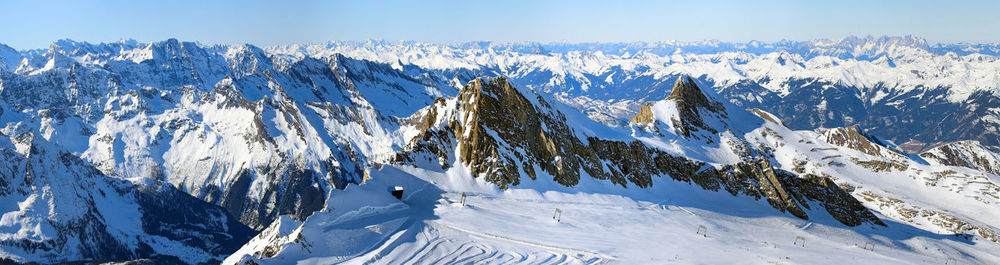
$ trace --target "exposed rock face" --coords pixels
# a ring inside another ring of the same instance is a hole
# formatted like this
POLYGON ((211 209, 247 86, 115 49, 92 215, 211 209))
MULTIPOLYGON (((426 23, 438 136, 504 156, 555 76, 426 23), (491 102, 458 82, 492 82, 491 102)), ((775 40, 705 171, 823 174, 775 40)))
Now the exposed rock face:
MULTIPOLYGON (((600 164, 596 157, 566 124, 564 116, 550 107, 541 97, 535 98, 535 104, 514 88, 503 78, 488 80, 476 79, 464 88, 455 99, 438 101, 424 113, 421 124, 424 131, 411 144, 411 152, 429 151, 443 159, 447 159, 453 145, 451 139, 455 140, 455 147, 459 153, 459 159, 471 169, 474 175, 481 176, 503 188, 519 184, 522 173, 534 179, 537 175, 535 169, 544 171, 560 184, 570 186, 578 183, 581 169, 596 178, 607 179, 607 175, 598 168, 600 164)), ((624 179, 616 179, 616 184, 625 185, 624 179)), ((399 159, 404 159, 408 152, 404 152, 399 159)))
MULTIPOLYGON (((818 203, 840 222, 852 226, 864 223, 884 224, 856 200, 827 178, 815 176, 799 177, 791 173, 774 169, 770 164, 767 153, 751 149, 743 150, 745 161, 719 168, 649 147, 639 141, 606 140, 591 136, 583 139, 568 123, 565 116, 539 96, 533 102, 502 78, 474 80, 464 87, 456 98, 439 100, 431 107, 420 112, 410 119, 423 130, 420 135, 414 138, 406 150, 397 155, 396 162, 417 163, 436 160, 444 166, 454 159, 469 167, 473 174, 505 188, 519 184, 521 175, 535 179, 539 170, 551 175, 557 183, 568 186, 576 185, 583 174, 624 186, 631 184, 641 188, 651 187, 653 177, 669 177, 678 181, 695 183, 704 188, 715 191, 723 189, 732 194, 766 199, 775 208, 802 218, 808 218, 804 209, 810 209, 810 201, 818 203), (458 158, 447 156, 456 150, 458 158)), ((683 101, 682 108, 689 111, 685 120, 691 127, 706 130, 707 125, 694 122, 701 111, 725 112, 720 103, 709 101, 692 85, 679 80, 676 100, 683 101)))
POLYGON ((640 123, 645 124, 653 123, 655 121, 655 117, 651 109, 653 102, 647 102, 642 104, 637 115, 630 120, 630 123, 636 124, 640 123))
POLYGON ((748 111, 759 117, 776 124, 783 126, 785 126, 785 124, 779 118, 772 114, 763 110, 755 108, 750 108, 752 109, 748 109, 748 111))
POLYGON ((967 99, 957 102, 946 100, 954 88, 935 86, 920 87, 910 90, 903 90, 879 83, 873 87, 859 87, 812 78, 793 79, 781 82, 791 89, 786 95, 771 91, 752 81, 719 91, 720 95, 745 108, 760 108, 779 116, 791 129, 802 130, 843 127, 859 124, 870 132, 896 142, 902 150, 915 153, 922 152, 936 145, 961 140, 976 140, 987 146, 1000 146, 1000 132, 996 117, 1000 117, 1000 97, 991 92, 981 91, 972 93, 967 99), (760 98, 760 102, 752 102, 754 98, 760 98))
POLYGON ((703 108, 715 112, 724 111, 721 103, 711 100, 703 94, 702 90, 698 87, 690 76, 685 76, 683 77, 678 77, 671 92, 667 98, 669 100, 674 100, 678 102, 678 107, 681 111, 696 115, 698 111, 697 108, 703 108))
POLYGON ((821 138, 829 143, 836 145, 845 147, 863 152, 870 155, 888 158, 897 158, 903 155, 897 150, 887 147, 887 144, 875 137, 864 132, 858 124, 853 126, 828 129, 820 129, 821 138))
POLYGON ((637 141, 629 143, 591 138, 590 143, 596 152, 611 170, 612 174, 620 174, 640 187, 650 187, 652 177, 665 176, 678 181, 694 183, 705 189, 716 191, 723 189, 733 195, 744 195, 758 199, 765 198, 774 207, 782 212, 786 211, 800 218, 809 219, 804 209, 810 209, 810 201, 817 202, 835 218, 846 225, 855 226, 863 223, 884 224, 857 200, 826 177, 811 175, 797 176, 793 173, 775 169, 762 153, 748 154, 749 160, 740 163, 719 168, 685 158, 670 155, 662 151, 651 148, 637 141))
POLYGON ((897 216, 907 222, 915 223, 913 222, 930 223, 956 235, 962 235, 973 234, 994 242, 1000 242, 1000 234, 992 227, 977 221, 960 218, 947 211, 942 211, 931 209, 923 209, 919 206, 909 204, 902 200, 890 197, 880 196, 870 192, 864 192, 858 195, 863 200, 875 204, 877 209, 885 213, 890 213, 897 216))
POLYGON ((819 139, 831 144, 858 151, 875 157, 877 159, 863 159, 856 157, 850 157, 850 161, 862 167, 869 169, 874 172, 906 171, 909 167, 907 162, 908 158, 904 152, 873 135, 866 132, 858 125, 847 127, 824 129, 818 129, 819 139))
MULTIPOLYGON (((671 117, 671 121, 674 128, 682 135, 689 138, 696 131, 703 130, 711 134, 719 133, 716 129, 706 124, 702 116, 709 113, 718 118, 725 119, 727 116, 725 109, 720 102, 709 99, 694 82, 689 76, 677 77, 671 92, 666 100, 673 102, 677 111, 677 117, 671 117)), ((652 109, 653 102, 646 102, 640 109, 639 113, 630 122, 634 124, 647 124, 655 122, 655 115, 652 109)))
POLYGON ((940 145, 920 154, 920 157, 944 165, 965 167, 995 174, 1000 175, 1000 154, 993 150, 984 146, 977 141, 961 141, 940 145))

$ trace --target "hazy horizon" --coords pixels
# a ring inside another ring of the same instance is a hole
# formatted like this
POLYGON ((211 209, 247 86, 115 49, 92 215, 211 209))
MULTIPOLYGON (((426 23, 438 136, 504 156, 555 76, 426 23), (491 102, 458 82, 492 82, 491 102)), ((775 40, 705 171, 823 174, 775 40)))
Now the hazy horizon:
POLYGON ((860 39, 872 38, 876 39, 884 37, 893 38, 899 38, 911 36, 925 40, 929 46, 957 44, 1000 44, 1000 41, 988 42, 933 42, 920 36, 910 35, 869 35, 863 36, 850 35, 839 38, 786 39, 774 41, 751 40, 743 41, 728 41, 713 39, 694 40, 690 41, 668 40, 638 41, 596 41, 582 42, 560 41, 496 41, 482 40, 460 41, 436 41, 374 39, 350 40, 335 40, 267 45, 261 45, 250 43, 208 43, 203 41, 170 37, 158 40, 142 41, 130 38, 111 41, 92 42, 67 38, 57 39, 42 47, 22 49, 0 41, 0 45, 7 45, 19 51, 38 50, 43 50, 56 43, 65 40, 78 43, 96 44, 105 44, 123 42, 134 42, 142 44, 161 42, 173 39, 183 42, 192 42, 207 46, 218 45, 237 45, 246 44, 266 48, 293 45, 311 45, 341 42, 346 43, 354 42, 359 43, 375 42, 398 43, 422 43, 442 45, 458 45, 474 43, 485 43, 505 45, 531 44, 546 45, 578 45, 601 44, 628 44, 639 43, 650 44, 671 43, 696 45, 703 42, 712 42, 734 44, 748 44, 754 42, 759 42, 763 44, 775 44, 786 41, 793 42, 826 40, 838 42, 849 37, 856 37, 860 39))
POLYGON ((1000 17, 991 13, 1000 9, 1000 2, 974 0, 952 1, 946 5, 932 1, 863 1, 815 2, 781 1, 749 2, 725 0, 709 1, 536 1, 518 0, 501 3, 470 1, 439 1, 419 2, 397 1, 332 1, 304 0, 276 3, 260 1, 211 1, 134 2, 118 0, 94 2, 60 1, 14 1, 5 7, 8 12, 0 20, 11 26, 0 33, 0 42, 20 50, 44 48, 56 40, 65 39, 91 43, 114 42, 124 39, 151 42, 172 38, 210 44, 252 44, 260 46, 337 41, 387 40, 438 43, 458 43, 479 41, 510 42, 624 43, 674 40, 684 42, 707 40, 738 43, 753 41, 774 42, 782 40, 839 39, 849 36, 897 36, 912 35, 924 38, 930 43, 1000 43, 1000 33, 983 25, 1000 24, 1000 17))

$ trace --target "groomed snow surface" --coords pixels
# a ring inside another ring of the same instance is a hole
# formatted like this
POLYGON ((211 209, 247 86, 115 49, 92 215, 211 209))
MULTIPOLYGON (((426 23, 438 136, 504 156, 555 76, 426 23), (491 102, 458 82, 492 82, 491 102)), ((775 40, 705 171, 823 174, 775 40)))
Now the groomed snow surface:
POLYGON ((350 185, 345 191, 332 193, 325 208, 302 223, 283 217, 223 263, 240 264, 249 259, 260 264, 843 264, 847 262, 860 264, 1000 264, 1000 245, 993 242, 932 233, 880 216, 889 227, 868 226, 845 227, 817 207, 808 213, 812 220, 804 220, 776 211, 764 201, 704 190, 695 185, 657 177, 651 189, 627 189, 585 177, 577 187, 564 188, 542 176, 534 181, 525 178, 520 186, 502 192, 491 184, 471 177, 465 168, 457 164, 446 171, 424 170, 431 167, 387 166, 371 173, 372 178, 360 186, 350 185), (390 195, 395 185, 406 189, 401 202, 390 195))

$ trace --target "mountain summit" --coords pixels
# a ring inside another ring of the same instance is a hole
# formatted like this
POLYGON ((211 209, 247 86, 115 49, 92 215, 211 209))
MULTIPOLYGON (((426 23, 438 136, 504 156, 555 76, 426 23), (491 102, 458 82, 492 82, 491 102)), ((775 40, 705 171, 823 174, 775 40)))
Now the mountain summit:
POLYGON ((661 113, 659 119, 669 122, 669 126, 685 137, 691 137, 693 133, 703 130, 711 134, 716 134, 719 130, 706 122, 705 118, 722 121, 726 120, 728 115, 722 103, 708 98, 690 76, 682 76, 677 78, 671 91, 665 100, 658 102, 648 102, 643 104, 638 113, 630 122, 634 124, 647 125, 655 123, 657 116, 656 112, 661 113), (656 106, 659 102, 660 106, 656 106))
POLYGON ((669 100, 673 100, 678 102, 679 108, 684 109, 695 109, 699 107, 716 111, 721 108, 719 102, 710 101, 690 76, 677 77, 671 92, 666 99, 669 100))

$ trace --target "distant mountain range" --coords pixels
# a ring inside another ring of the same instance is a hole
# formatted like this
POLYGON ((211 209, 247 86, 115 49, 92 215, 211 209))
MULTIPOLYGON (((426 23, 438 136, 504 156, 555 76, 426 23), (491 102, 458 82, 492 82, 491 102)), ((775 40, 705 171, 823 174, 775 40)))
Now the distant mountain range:
POLYGON ((598 44, 503 44, 484 42, 447 45, 412 42, 335 42, 322 45, 296 45, 271 48, 272 52, 294 57, 322 56, 335 53, 391 64, 398 69, 411 65, 440 72, 444 77, 463 69, 484 75, 506 75, 516 84, 554 95, 598 120, 618 127, 635 115, 642 102, 664 98, 669 94, 673 78, 690 75, 733 103, 743 107, 764 109, 781 117, 793 129, 851 126, 857 124, 914 152, 922 151, 942 143, 963 140, 977 140, 992 146, 1000 145, 1000 105, 999 44, 930 44, 917 37, 872 37, 828 40, 732 43, 709 41, 684 43, 680 42, 598 44))

